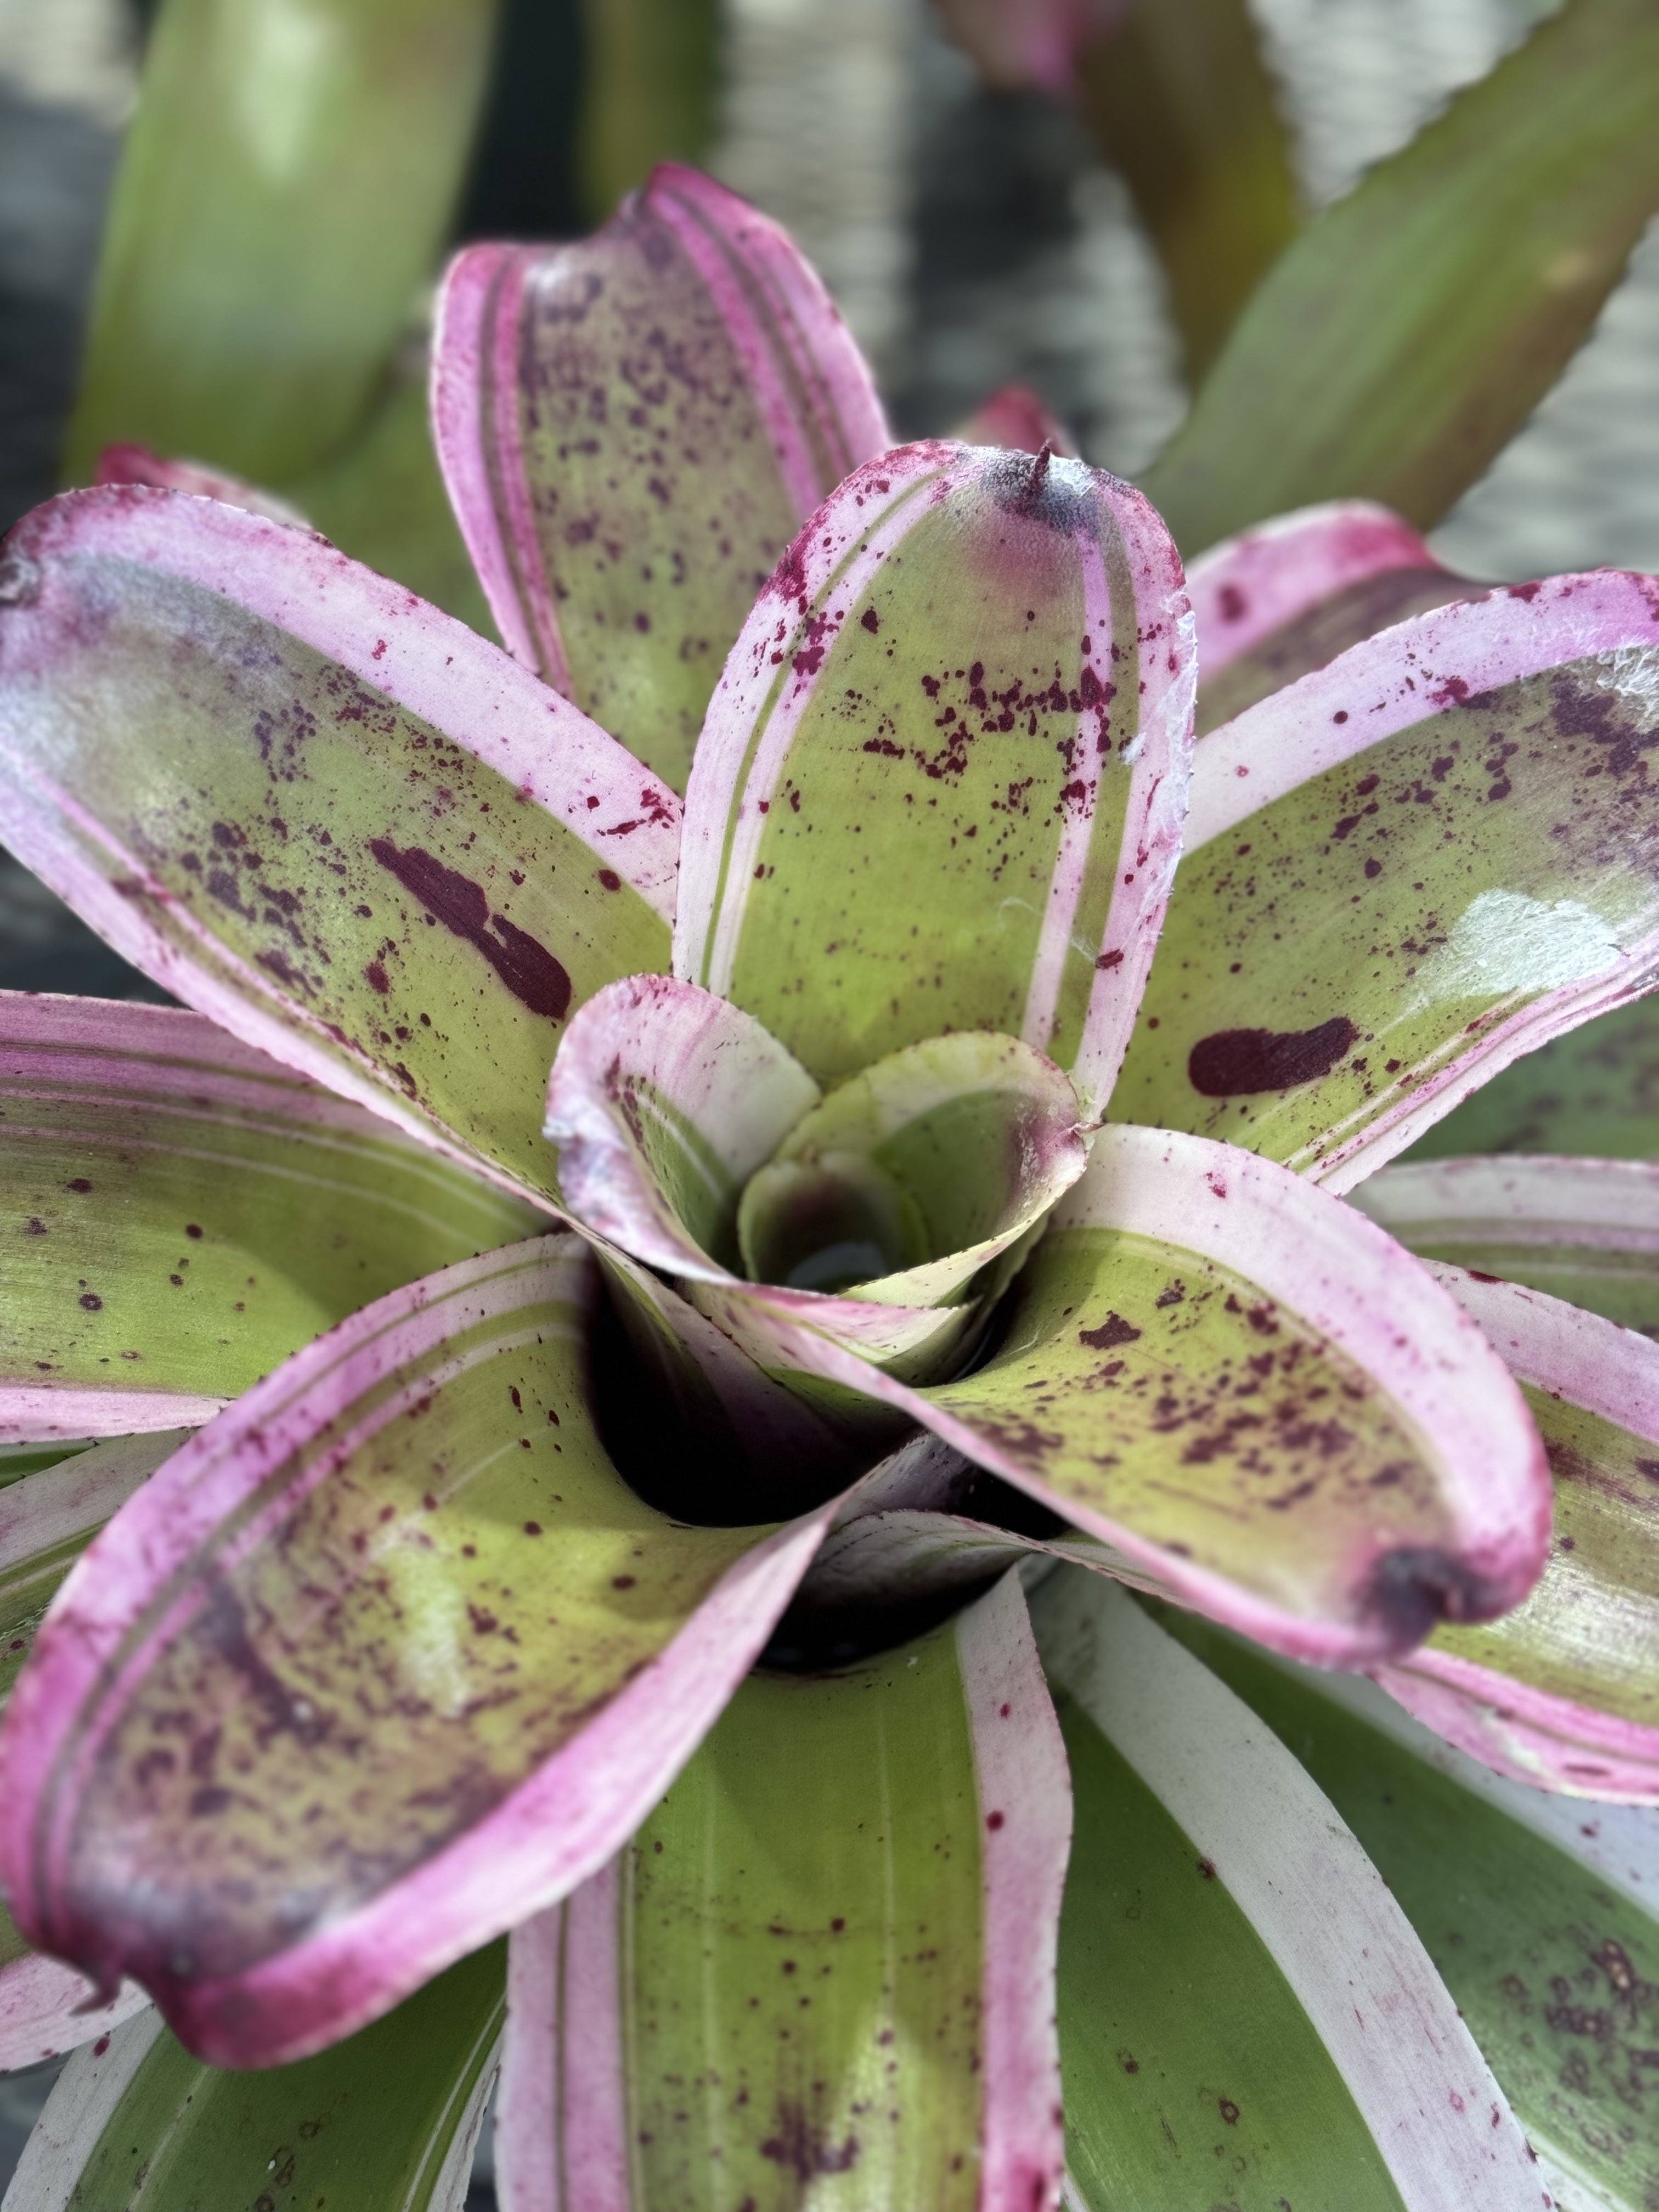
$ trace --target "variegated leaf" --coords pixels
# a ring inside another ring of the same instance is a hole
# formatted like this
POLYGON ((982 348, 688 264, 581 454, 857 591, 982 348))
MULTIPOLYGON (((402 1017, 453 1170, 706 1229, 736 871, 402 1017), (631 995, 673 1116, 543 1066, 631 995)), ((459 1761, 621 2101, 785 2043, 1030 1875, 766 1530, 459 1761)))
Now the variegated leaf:
POLYGON ((1485 1620, 1520 1601, 1541 1571, 1550 1529, 1549 1472, 1534 1426, 1503 1364, 1426 1268, 1350 1208, 1275 1165, 1228 1148, 1162 1132, 1109 1126, 1097 1139, 1087 1173, 1060 1202, 1015 1286, 991 1358, 962 1378, 918 1389, 857 1362, 829 1338, 796 1322, 788 1339, 793 1361, 902 1409, 978 1464, 1028 1492, 1181 1600, 1295 1655, 1349 1666, 1376 1663, 1417 1644, 1439 1619, 1485 1620))
POLYGON ((1576 1153, 1615 1158, 1659 1159, 1659 998, 1650 994, 1546 1044, 1510 1066, 1425 1133, 1408 1156, 1413 1160, 1486 1153, 1576 1153))
POLYGON ((74 1438, 199 1423, 320 1331, 400 1284, 536 1230, 538 1212, 237 1041, 196 1013, 135 1004, 0 993, 0 1436, 74 1438))
POLYGON ((515 1188, 547 1192, 551 1164, 536 1107, 563 1019, 593 990, 618 975, 665 965, 679 813, 673 795, 576 710, 476 635, 316 539, 223 505, 131 485, 65 495, 16 527, 0 568, 0 782, 8 844, 135 964, 235 1034, 515 1188))
POLYGON ((99 456, 92 480, 96 485, 141 484, 216 500, 301 529, 309 529, 307 519, 289 502, 264 489, 199 462, 162 457, 142 444, 128 442, 108 445, 99 456))
POLYGON ((499 1945, 459 1963, 387 2017, 338 2046, 297 2064, 252 2072, 221 2072, 189 2054, 150 2011, 80 2052, 53 2087, 5 2200, 6 2212, 77 2212, 91 2204, 119 2203, 125 2212, 182 2212, 185 2206, 339 2206, 353 2212, 464 2212, 477 2135, 494 2079, 505 2009, 505 1960, 499 1945))
POLYGON ((1659 1830, 1652 1811, 1577 1803, 1502 1779, 1433 1735, 1368 1682, 1282 1663, 1185 1614, 1161 1616, 1274 1730, 1347 1822, 1422 1941, 1538 2154, 1535 2179, 1557 2206, 1576 2212, 1646 2212, 1659 2164, 1659 2110, 1652 2098, 1650 2053, 1659 2038, 1659 1830))
POLYGON ((0 1869, 24 1934, 109 1983, 131 1968, 193 2050, 219 2063, 267 2063, 309 2052, 375 2015, 450 1961, 564 1893, 611 1856, 684 1761, 764 1642, 827 1524, 832 1504, 780 1528, 695 1528, 644 1504, 615 1472, 593 1426, 586 1337, 593 1269, 575 1239, 552 1237, 455 1267, 381 1300, 303 1351, 183 1446, 94 1544, 60 1593, 0 1729, 0 1869))
POLYGON ((1221 543, 1192 562, 1187 577, 1199 638, 1200 686, 1196 727, 1202 735, 1395 622, 1453 600, 1482 596, 1487 587, 1455 576, 1440 563, 1421 536, 1399 516, 1370 501, 1334 501, 1278 518, 1221 543))
POLYGON ((1659 793, 1650 783, 1648 752, 1659 740, 1659 580, 1607 572, 1509 587, 1415 617, 1349 651, 1213 733, 1198 749, 1186 853, 1122 1079, 1111 1103, 1114 1115, 1225 1138, 1346 1189, 1519 1054, 1648 988, 1659 964, 1659 793))
POLYGON ((813 270, 780 228, 709 179, 665 164, 592 239, 555 246, 472 246, 452 266, 445 283, 434 346, 434 416, 438 447, 457 515, 503 635, 514 653, 617 734, 672 786, 684 790, 698 731, 724 658, 781 550, 840 479, 890 442, 866 366, 813 270))
POLYGON ((1417 1934, 1339 1812, 1245 1705, 1117 1589, 1067 1570, 1037 1593, 1033 1616, 1060 1710, 1076 1796, 1076 1835, 1061 1923, 1060 2019, 1066 2114, 1067 2212, 1158 2205, 1160 2212, 1212 2212, 1218 2181, 1238 2205, 1337 2205, 1376 2212, 1542 2212, 1550 2201, 1517 2121, 1417 1934))
POLYGON ((1008 1577, 950 1625, 897 1650, 822 1676, 758 1675, 745 1684, 693 1762, 613 1868, 514 1939, 509 2036, 496 2146, 501 2186, 513 2212, 705 2212, 739 2204, 1012 2212, 1052 2204, 1061 2157, 1054 2010, 1054 1936, 1070 1826, 1065 1760, 1017 1583, 1008 1577))

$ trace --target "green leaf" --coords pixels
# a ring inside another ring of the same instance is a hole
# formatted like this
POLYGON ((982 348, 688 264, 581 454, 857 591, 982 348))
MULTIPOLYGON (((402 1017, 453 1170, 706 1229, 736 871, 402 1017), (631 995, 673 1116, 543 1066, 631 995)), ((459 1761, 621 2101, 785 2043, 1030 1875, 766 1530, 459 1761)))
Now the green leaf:
POLYGON ((1016 1579, 1010 1577, 951 1624, 901 1648, 822 1676, 753 1676, 619 1862, 556 1912, 515 1936, 497 2152, 504 2192, 516 2212, 548 2212, 574 2201, 625 2212, 726 2212, 732 2206, 830 2204, 856 2212, 924 2205, 940 2212, 1049 2204, 1060 2164, 1053 1989, 1054 1942, 1071 1820, 1064 1758, 1016 1579))
POLYGON ((69 480, 86 482, 101 447, 129 439, 282 488, 342 448, 359 428, 442 242, 463 174, 485 80, 496 7, 489 0, 167 0, 149 45, 139 107, 128 132, 98 279, 82 386, 64 460, 69 480))
POLYGON ((0 995, 0 1207, 13 1232, 0 1239, 0 1435, 76 1437, 198 1423, 348 1313, 419 1275, 535 1231, 545 1217, 185 1012, 132 1004, 6 994, 0 995))
POLYGON ((1017 1036, 1070 1074, 1092 1116, 1117 1069, 1162 913, 1184 811, 1194 653, 1180 568, 1159 520, 1128 487, 1078 462, 933 442, 897 449, 848 477, 779 564, 734 647, 701 738, 688 793, 674 971, 750 1012, 827 1087, 906 1046, 953 1029, 1017 1036))
POLYGON ((1646 1163, 1544 1158, 1487 1158, 1399 1164, 1358 1187, 1352 1201, 1422 1257, 1528 1286, 1647 1335, 1659 1334, 1659 1167, 1646 1163))
POLYGON ((1196 747, 1188 841, 1125 1070, 1109 1103, 1115 1117, 1214 1135, 1278 1159, 1338 1190, 1351 1188, 1516 1056, 1647 988, 1659 965, 1659 814, 1647 756, 1659 739, 1659 583, 1607 571, 1508 587, 1403 621, 1245 713, 1196 747))
POLYGON ((9 538, 9 585, 0 602, 0 771, 9 845, 120 951, 232 1032, 517 1190, 549 1194, 554 1161, 539 1127, 539 1101, 562 1020, 600 983, 666 963, 678 844, 678 803, 616 743, 495 647, 309 535, 214 502, 136 486, 69 494, 36 512, 9 538))
POLYGON ((1155 2205, 1159 2212, 1212 2212, 1220 2200, 1243 2207, 1352 2205, 1357 2212, 1536 2212, 1540 2193, 1526 2140, 1417 1936, 1337 1811, 1245 1705, 1117 1589, 1066 1569, 1041 1589, 1032 1607, 1046 1668, 1056 1689, 1078 1807, 1061 1929, 1060 2020, 1067 2130, 1068 2204, 1083 2212, 1155 2205))
POLYGON ((1432 1736, 1370 1685, 1281 1663, 1191 1617, 1170 1612, 1159 1617, 1258 1713, 1294 1753, 1353 1832, 1423 1942, 1540 2157, 1536 2176, 1559 2205, 1646 2212, 1659 2160, 1659 2104, 1651 2094, 1650 2052, 1659 2039, 1659 1865, 1652 1814, 1559 1799, 1500 1780, 1432 1736))
POLYGON ((586 1340, 594 1269, 579 1240, 564 1237, 513 1247, 399 1290, 307 1347, 186 1443, 128 1503, 62 1589, 4 1717, 0 1850, 11 1908, 29 1941, 81 1965, 107 1987, 130 1968, 195 2051, 221 2064, 268 2064, 310 2053, 384 2010, 441 1968, 564 1894, 614 1854, 693 1748, 763 1644, 818 1542, 832 1504, 781 1528, 693 1528, 645 1504, 617 1473, 597 1432, 586 1340))
POLYGON ((716 128, 721 21, 718 0, 582 0, 584 69, 577 154, 581 188, 590 215, 597 222, 609 216, 624 193, 644 183, 652 167, 665 160, 698 164, 707 154, 716 128))
POLYGON ((1303 231, 1254 295, 1182 429, 1146 476, 1146 489, 1184 549, 1194 551, 1266 517, 1316 501, 1359 494, 1381 500, 1422 527, 1437 522, 1520 428, 1586 335, 1659 201, 1659 22, 1647 0, 1571 0, 1486 78, 1454 98, 1446 112, 1303 231))
POLYGON ((1075 71, 1079 105, 1104 157, 1121 172, 1164 269, 1170 308, 1181 332, 1188 375, 1194 382, 1205 374, 1241 310, 1298 227, 1297 190, 1283 121, 1249 9, 1240 0, 1140 0, 1118 11, 1104 34, 1079 48, 1075 71))
POLYGON ((1406 1157, 1410 1161, 1486 1153, 1575 1153, 1626 1159, 1659 1160, 1659 998, 1649 995, 1590 1021, 1518 1060, 1469 1097, 1421 1137, 1406 1157))
POLYGON ((299 2063, 251 2073, 221 2072, 190 2055, 149 2011, 76 2056, 55 2087, 20 2163, 13 2191, 32 2212, 80 2212, 80 2208, 118 2203, 128 2212, 181 2212, 185 2206, 343 2207, 352 2212, 460 2212, 504 2021, 505 1956, 497 1944, 454 1966, 386 2018, 333 2049, 299 2063))

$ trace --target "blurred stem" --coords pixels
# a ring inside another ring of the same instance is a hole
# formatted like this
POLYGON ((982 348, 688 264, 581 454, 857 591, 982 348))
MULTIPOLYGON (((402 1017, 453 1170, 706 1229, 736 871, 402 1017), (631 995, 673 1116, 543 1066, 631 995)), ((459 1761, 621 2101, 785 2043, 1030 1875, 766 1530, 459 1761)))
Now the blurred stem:
POLYGON ((1182 428, 1142 481, 1186 552, 1192 553, 1270 514, 1340 495, 1371 495, 1425 528, 1437 521, 1522 425, 1589 332, 1659 202, 1659 10, 1651 0, 1571 0, 1485 79, 1467 89, 1403 151, 1374 167, 1349 195, 1306 226, 1251 299, 1182 428))
POLYGON ((672 158, 695 163, 703 159, 714 133, 721 0, 583 0, 586 76, 578 151, 580 182, 588 212, 596 223, 608 217, 623 195, 643 181, 656 161, 672 158))
POLYGON ((489 64, 496 0, 165 0, 150 41, 106 232, 82 383, 64 461, 69 481, 85 481, 103 444, 129 439, 283 487, 343 447, 365 416, 406 324, 418 285, 433 274, 465 170, 489 64))
POLYGON ((1189 380, 1195 386, 1207 369, 1250 295, 1299 226, 1297 187, 1274 91, 1246 0, 1139 0, 1079 57, 1077 71, 1081 108, 1105 159, 1121 173, 1163 262, 1189 380))

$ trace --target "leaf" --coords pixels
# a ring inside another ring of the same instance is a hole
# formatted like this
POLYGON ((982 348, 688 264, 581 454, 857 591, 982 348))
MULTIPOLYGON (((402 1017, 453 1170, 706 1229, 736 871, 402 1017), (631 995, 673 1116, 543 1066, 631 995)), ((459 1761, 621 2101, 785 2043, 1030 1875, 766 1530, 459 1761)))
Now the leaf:
POLYGON ((709 179, 665 164, 592 240, 550 246, 472 246, 458 257, 445 278, 434 341, 433 416, 438 453, 458 520, 502 635, 512 651, 601 722, 677 790, 684 790, 695 743, 723 659, 781 550, 842 477, 890 441, 868 370, 815 273, 779 227, 709 179))
POLYGON ((1425 1133, 1407 1157, 1411 1161, 1481 1153, 1581 1153, 1613 1158, 1659 1159, 1659 1000, 1650 994, 1592 1020, 1513 1063, 1425 1133))
POLYGON ((1191 629, 1178 564, 1158 520, 1133 490, 1079 463, 932 442, 889 454, 848 479, 787 554, 756 605, 711 706, 688 795, 673 970, 752 1012, 826 1086, 908 1045, 956 1028, 1016 1035, 1071 1074, 1091 1115, 1116 1070, 1161 916, 1184 812, 1193 681, 1191 629))
POLYGON ((1548 1450, 1555 1486, 1555 1535, 1542 1578, 1516 1610, 1481 1628, 1443 1626, 1417 1654, 1378 1673, 1378 1680, 1413 1712, 1490 1767, 1535 1787, 1615 1802, 1659 1804, 1659 1345, 1556 1299, 1447 1267, 1436 1271, 1489 1337, 1522 1384, 1548 1450))
POLYGON ((215 499, 299 529, 310 529, 308 519, 289 502, 244 480, 197 462, 162 457, 140 443, 129 442, 107 445, 98 456, 92 480, 97 485, 139 484, 215 499))
POLYGON ((65 2212, 106 2200, 135 2212, 173 2212, 188 2204, 342 2205, 356 2212, 463 2212, 474 2146, 491 2086, 503 2020, 505 1957, 498 1945, 459 1963, 384 2020, 326 2052, 296 2064, 252 2073, 220 2072, 190 2056, 151 2011, 76 2057, 55 2086, 20 2164, 15 2185, 31 2212, 65 2212))
POLYGON ((82 387, 64 462, 70 481, 87 481, 97 453, 113 441, 138 441, 161 453, 199 455, 210 465, 278 489, 347 443, 366 413, 443 240, 462 179, 486 76, 496 11, 490 0, 308 0, 304 9, 229 6, 222 0, 170 0, 147 50, 140 105, 129 129, 101 258, 82 387))
POLYGON ((609 216, 623 193, 644 184, 654 164, 668 159, 693 163, 703 159, 714 138, 720 82, 720 24, 714 0, 585 0, 580 11, 584 40, 578 156, 584 198, 595 221, 609 216))
POLYGON ((615 1472, 594 1429, 586 1366, 592 1267, 576 1240, 552 1237, 453 1267, 379 1302, 301 1352, 184 1446, 93 1545, 60 1594, 0 1729, 0 1870, 23 1933, 109 1984, 128 1969, 150 1989, 185 2042, 215 2064, 269 2064, 312 2051, 379 2014, 443 1966, 564 1893, 613 1854, 684 1761, 763 1644, 828 1522, 832 1504, 781 1528, 694 1528, 643 1504, 615 1472))
POLYGON ((1446 570, 1416 531, 1387 509, 1365 501, 1337 501, 1275 520, 1218 544, 1193 562, 1187 579, 1199 636, 1200 682, 1196 730, 1203 735, 1398 620, 1458 599, 1482 597, 1486 590, 1446 570))
POLYGON ((987 84, 997 92, 1037 88, 1061 96, 1070 89, 1078 52, 1087 39, 1113 27, 1134 3, 1134 0, 939 0, 938 12, 950 37, 969 56, 987 84))
POLYGON ((1046 445, 1054 455, 1074 459, 1079 451, 1073 434, 1049 410, 1038 395, 1024 385, 1010 384, 1000 387, 974 413, 949 433, 955 442, 1037 454, 1046 445))
POLYGON ((1363 2212, 1457 2212, 1539 2206, 1541 2193, 1528 2145, 1432 1962, 1357 1838, 1307 1774, 1218 1678, 1154 1625, 1125 1594, 1073 1571, 1046 1583, 1032 1608, 1045 1665, 1056 1692, 1077 1800, 1076 1836, 1061 1923, 1060 2021, 1067 2130, 1068 2205, 1084 2212, 1154 2203, 1164 2212, 1209 2212, 1222 2172, 1236 2203, 1350 2205, 1363 2212))
POLYGON ((1540 2157, 1536 2177, 1559 2205, 1644 2212, 1659 2154, 1659 2118, 1648 2084, 1646 2053, 1655 2042, 1659 1940, 1652 1899, 1659 1889, 1659 1851, 1651 1814, 1613 1807, 1589 1808, 1500 1780, 1433 1736, 1370 1684, 1281 1663, 1188 1616, 1170 1613, 1164 1623, 1251 1705, 1295 1753, 1355 1834, 1421 1939, 1540 2157))
POLYGON ((1412 1250, 1430 1260, 1529 1286, 1649 1336, 1659 1332, 1659 1168, 1645 1163, 1548 1158, 1477 1158, 1396 1164, 1360 1187, 1352 1201, 1412 1250))
POLYGON ((1086 1175, 1060 1203, 1011 1296, 997 1347, 981 1366, 956 1380, 913 1390, 800 1326, 790 1346, 795 1361, 902 1409, 981 1466, 1031 1494, 1180 1599, 1278 1648, 1331 1665, 1372 1665, 1418 1643, 1438 1618, 1487 1620, 1522 1598, 1542 1567, 1550 1527, 1547 1468, 1531 1420, 1501 1361, 1425 1268, 1355 1212, 1302 1180, 1245 1153, 1163 1132, 1109 1126, 1097 1136, 1086 1175))
POLYGON ((1251 709, 1198 746, 1186 853, 1122 1079, 1110 1102, 1115 1116, 1226 1138, 1346 1190, 1396 1152, 1480 1082, 1549 1037, 1649 988, 1659 957, 1659 815, 1650 821, 1647 752, 1659 738, 1659 583, 1605 572, 1503 589, 1403 622, 1251 709))
POLYGON ((507 2200, 520 2212, 547 2212, 574 2202, 613 2212, 697 2212, 740 2203, 928 2207, 939 2212, 1049 2204, 1061 2161, 1053 2010, 1054 1942, 1070 1826, 1065 1762, 1017 1583, 1009 1577, 951 1623, 898 1650, 822 1676, 757 1675, 745 1683, 707 1743, 616 1865, 514 1939, 496 2157, 507 2200))
POLYGON ((13 532, 0 601, 0 781, 9 846, 134 963, 238 1036, 514 1189, 550 1193, 552 1160, 539 1133, 537 1105, 563 1018, 615 975, 665 965, 678 846, 678 802, 599 730, 474 634, 315 540, 227 507, 134 487, 112 487, 52 501, 13 532))
MULTIPOLYGON (((181 1441, 185 1431, 105 1442, 15 1481, 0 1495, 0 1702, 9 1696, 53 1593, 93 1534, 181 1441)), ((0 1907, 0 2070, 31 2065, 94 2039, 149 2002, 144 1992, 129 1981, 102 2004, 85 1978, 71 1968, 31 1951, 5 1911, 0 1907)))
POLYGON ((1373 167, 1353 191, 1306 226, 1256 289, 1182 428, 1146 476, 1146 489, 1182 547, 1193 552, 1266 517, 1318 501, 1356 495, 1380 500, 1422 528, 1437 522, 1522 426, 1584 338, 1659 201, 1659 138, 1651 127, 1659 87, 1659 24, 1645 0, 1571 0, 1483 80, 1465 90, 1402 151, 1373 167))
POLYGON ((0 1203, 10 1231, 0 1243, 0 1435, 72 1438, 198 1424, 323 1329, 397 1285, 542 1226, 537 1212, 232 1038, 195 1013, 136 1004, 0 994, 0 1203))
POLYGON ((1170 309, 1181 335, 1188 376, 1196 382, 1206 372, 1240 312, 1299 227, 1298 190, 1274 85, 1265 64, 1255 22, 1244 0, 1141 0, 1111 9, 1098 37, 1079 47, 1076 72, 1078 101, 1102 154, 1119 171, 1164 268, 1170 309))

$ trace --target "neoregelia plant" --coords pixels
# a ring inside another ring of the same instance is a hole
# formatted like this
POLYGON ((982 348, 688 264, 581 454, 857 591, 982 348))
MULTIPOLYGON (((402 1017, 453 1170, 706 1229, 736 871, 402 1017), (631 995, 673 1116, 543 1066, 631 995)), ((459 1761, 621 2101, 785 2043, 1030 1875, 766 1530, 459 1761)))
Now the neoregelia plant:
POLYGON ((1515 1779, 1643 1807, 1659 1792, 1650 1504, 1659 1400, 1650 1342, 1562 1300, 1609 1209, 1558 1182, 1553 1213, 1415 1167, 1345 1193, 1517 1055, 1645 988, 1659 939, 1648 752, 1659 736, 1659 585, 1610 574, 1483 592, 1374 508, 1316 512, 1215 551, 1192 580, 1143 496, 1054 451, 889 443, 866 371, 816 279, 782 234, 707 180, 670 170, 581 246, 474 249, 451 270, 438 326, 434 422, 453 499, 511 657, 299 526, 150 482, 69 493, 20 524, 0 565, 0 767, 8 842, 191 1012, 21 998, 3 1008, 4 1434, 36 1459, 0 1497, 0 1576, 17 1674, 0 1738, 0 2056, 15 2063, 81 2043, 15 2185, 29 2208, 243 2181, 252 2200, 455 2205, 500 2019, 500 1935, 513 1929, 499 2162, 511 2209, 1207 2205, 1223 2170, 1264 2203, 1535 2207, 1564 2172, 1611 2204, 1639 2206, 1659 2137, 1638 2097, 1609 2132, 1596 2102, 1648 2063, 1651 1826, 1561 1822, 1515 1779), (1450 1834, 1478 1946, 1462 1960, 1425 1858, 1437 1820, 1450 1834), (1546 1289, 1464 1266, 1547 1212, 1546 1289), (1510 2014, 1481 1978, 1513 1942, 1510 2014))

